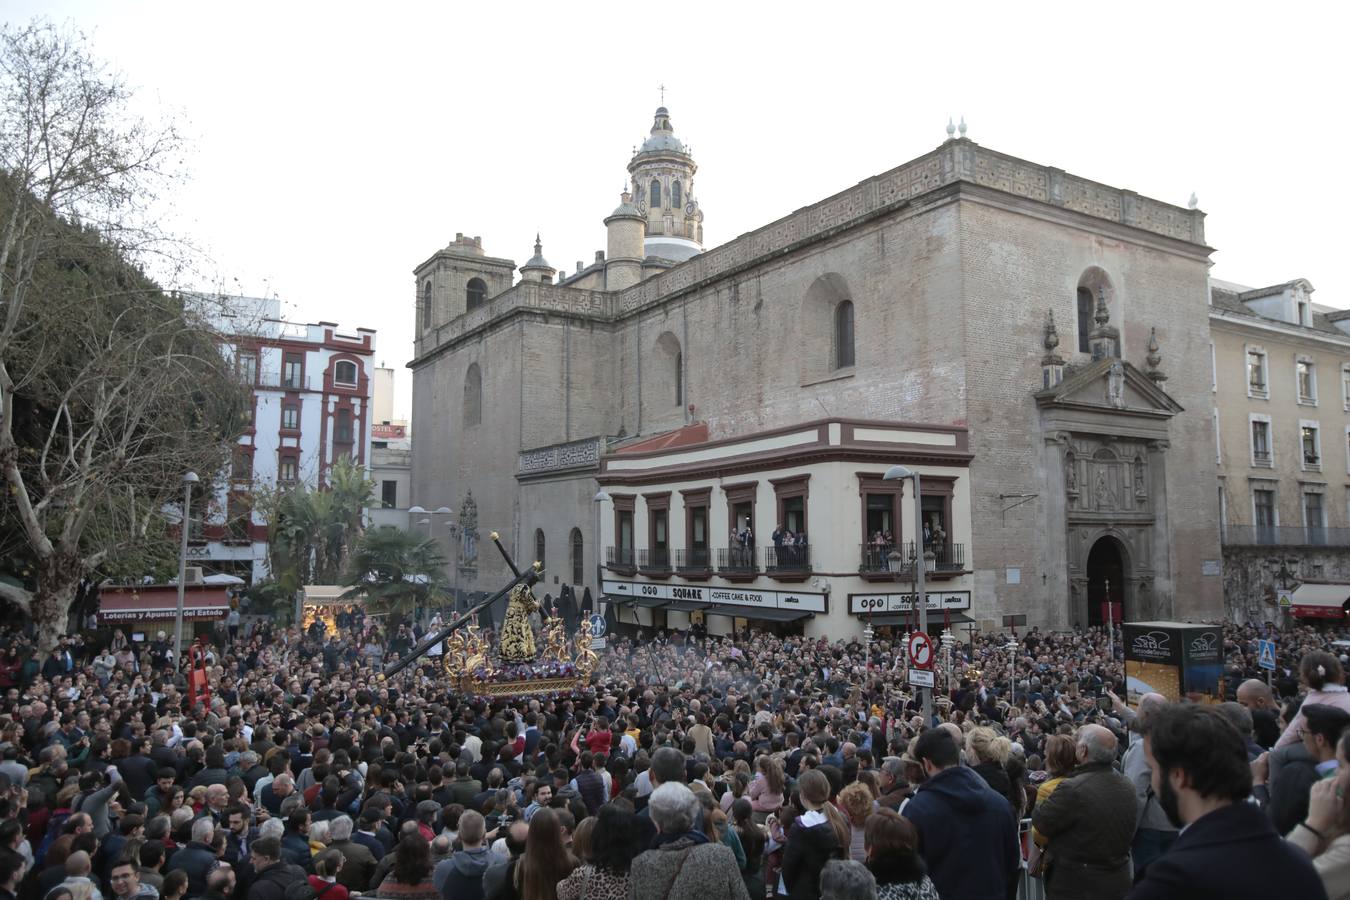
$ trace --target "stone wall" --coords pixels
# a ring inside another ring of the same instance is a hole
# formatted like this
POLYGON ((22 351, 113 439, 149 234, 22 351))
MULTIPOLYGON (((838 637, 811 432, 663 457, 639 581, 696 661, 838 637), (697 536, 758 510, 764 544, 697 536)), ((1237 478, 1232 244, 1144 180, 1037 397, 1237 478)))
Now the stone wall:
POLYGON ((1350 547, 1265 547, 1224 545, 1223 550, 1223 586, 1228 614, 1239 623, 1275 620, 1278 609, 1275 592, 1280 585, 1278 574, 1282 560, 1294 579, 1350 584, 1350 547))

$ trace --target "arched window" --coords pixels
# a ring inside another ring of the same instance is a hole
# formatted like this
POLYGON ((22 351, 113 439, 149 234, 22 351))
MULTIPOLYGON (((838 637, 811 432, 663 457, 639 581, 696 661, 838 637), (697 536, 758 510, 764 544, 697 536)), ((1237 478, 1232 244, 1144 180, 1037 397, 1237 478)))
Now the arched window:
POLYGON ((853 304, 848 300, 843 300, 836 305, 834 317, 834 369, 852 367, 855 363, 854 336, 854 315, 853 304))
POLYGON ((674 364, 674 371, 673 375, 675 390, 675 405, 679 406, 683 406, 683 400, 682 353, 676 353, 674 364))
POLYGON ((466 311, 472 311, 484 304, 487 298, 487 286, 481 278, 470 278, 466 285, 466 311))
POLYGON ((1093 325, 1094 301, 1092 291, 1086 287, 1078 287, 1077 292, 1077 317, 1078 351, 1083 352, 1090 352, 1089 338, 1093 325))
POLYGON ((584 582, 584 545, 582 531, 578 528, 572 528, 569 540, 572 583, 578 586, 584 582))
POLYGON ((334 381, 338 384, 352 386, 357 385, 357 367, 355 363, 351 361, 339 361, 335 364, 334 371, 334 381))
POLYGON ((649 381, 644 378, 644 394, 651 405, 663 413, 681 406, 684 401, 683 368, 682 348, 680 342, 672 332, 666 331, 659 335, 653 347, 654 352, 651 356, 653 377, 649 381))
POLYGON ((661 207, 661 185, 659 179, 652 179, 650 184, 649 205, 651 209, 657 209, 661 207))
POLYGON ((429 280, 423 284, 422 292, 421 315, 421 324, 423 329, 430 328, 432 321, 432 286, 429 280))
POLYGON ((465 427, 477 425, 481 422, 481 407, 482 393, 481 374, 478 364, 472 363, 466 373, 464 385, 463 422, 465 427))
POLYGON ((671 187, 671 206, 677 210, 682 207, 682 188, 680 180, 673 180, 671 187))
POLYGON ((546 552, 546 541, 544 533, 541 529, 536 529, 534 537, 535 547, 535 559, 541 566, 545 566, 546 562, 545 554, 546 552))

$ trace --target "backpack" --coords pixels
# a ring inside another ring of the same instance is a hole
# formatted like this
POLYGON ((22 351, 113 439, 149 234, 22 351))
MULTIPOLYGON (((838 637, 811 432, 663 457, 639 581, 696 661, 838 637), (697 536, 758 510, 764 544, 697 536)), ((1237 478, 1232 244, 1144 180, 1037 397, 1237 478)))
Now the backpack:
POLYGON ((321 897, 334 887, 334 883, 326 883, 321 890, 316 890, 306 877, 305 880, 293 883, 286 888, 284 896, 286 900, 316 900, 321 897))
POLYGON ((39 845, 34 851, 35 869, 42 867, 48 852, 53 843, 62 833, 64 825, 74 810, 67 810, 63 812, 54 812, 49 819, 46 832, 39 845))

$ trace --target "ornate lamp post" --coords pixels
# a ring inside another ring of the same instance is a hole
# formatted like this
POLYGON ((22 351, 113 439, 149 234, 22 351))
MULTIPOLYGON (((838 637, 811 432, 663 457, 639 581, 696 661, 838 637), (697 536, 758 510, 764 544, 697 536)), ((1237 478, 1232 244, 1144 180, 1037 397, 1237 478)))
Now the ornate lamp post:
POLYGON ((185 596, 186 567, 189 536, 191 526, 190 511, 192 487, 199 482, 199 476, 194 472, 189 471, 183 475, 184 495, 182 511, 180 553, 175 620, 174 667, 176 671, 181 669, 181 661, 185 596))

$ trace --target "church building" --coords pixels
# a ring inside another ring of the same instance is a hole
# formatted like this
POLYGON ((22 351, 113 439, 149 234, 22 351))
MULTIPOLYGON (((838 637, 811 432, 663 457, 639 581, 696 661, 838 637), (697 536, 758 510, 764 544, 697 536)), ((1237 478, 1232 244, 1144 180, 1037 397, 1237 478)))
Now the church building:
POLYGON ((716 634, 747 625, 835 638, 905 621, 913 608, 916 568, 926 571, 930 627, 1081 626, 1114 619, 1206 619, 1222 615, 1204 214, 984 148, 953 128, 936 149, 715 248, 705 249, 695 163, 663 106, 628 165, 629 184, 605 222, 607 249, 566 275, 551 266, 538 239, 525 265, 487 253, 480 238, 461 235, 416 266, 412 503, 442 512, 460 591, 491 592, 511 576, 486 539, 495 530, 520 561, 540 559, 548 573, 537 593, 590 589, 615 622, 678 628, 699 622, 716 634))

